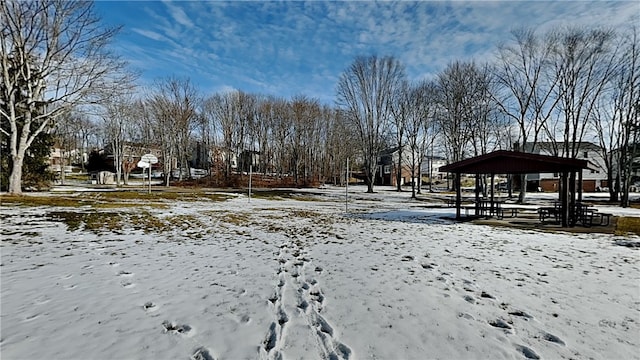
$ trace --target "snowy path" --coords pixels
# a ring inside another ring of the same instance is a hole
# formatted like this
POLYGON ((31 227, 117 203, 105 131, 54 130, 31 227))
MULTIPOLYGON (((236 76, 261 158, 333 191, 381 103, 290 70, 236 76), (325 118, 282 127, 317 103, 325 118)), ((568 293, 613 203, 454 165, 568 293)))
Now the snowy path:
POLYGON ((97 232, 67 229, 65 225, 44 215, 52 209, 2 207, 1 299, 2 303, 0 345, 3 359, 46 358, 57 359, 190 358, 199 360, 218 359, 453 359, 484 358, 501 359, 640 358, 640 251, 615 245, 616 236, 583 234, 545 233, 450 222, 441 218, 451 210, 420 208, 403 200, 373 199, 354 204, 352 215, 345 215, 338 201, 251 200, 241 198, 220 203, 208 202, 177 203, 155 216, 173 225, 173 232, 147 233, 127 227, 97 232))

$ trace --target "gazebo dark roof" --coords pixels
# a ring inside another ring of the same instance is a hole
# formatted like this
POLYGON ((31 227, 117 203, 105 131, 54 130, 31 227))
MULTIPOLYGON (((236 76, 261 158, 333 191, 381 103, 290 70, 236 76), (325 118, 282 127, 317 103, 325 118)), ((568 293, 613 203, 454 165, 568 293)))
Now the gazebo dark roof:
POLYGON ((549 173, 576 172, 588 168, 588 161, 584 160, 564 158, 559 157, 502 150, 491 152, 491 153, 468 159, 457 162, 440 167, 441 172, 472 174, 516 174, 539 173, 549 173))

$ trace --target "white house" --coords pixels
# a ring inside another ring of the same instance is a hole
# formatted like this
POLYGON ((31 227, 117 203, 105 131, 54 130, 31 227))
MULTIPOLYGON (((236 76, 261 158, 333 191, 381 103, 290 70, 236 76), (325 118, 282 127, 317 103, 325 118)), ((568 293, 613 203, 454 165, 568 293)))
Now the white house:
MULTIPOLYGON (((607 181, 607 172, 604 160, 602 156, 603 151, 601 147, 595 144, 588 142, 581 142, 579 145, 579 152, 577 158, 589 161, 589 168, 582 171, 582 189, 586 192, 592 192, 608 186, 607 181)), ((528 182, 536 182, 538 187, 545 191, 557 191, 558 187, 559 173, 541 173, 539 174, 528 174, 527 179, 528 182)), ((549 142, 543 142, 541 143, 536 143, 535 150, 531 151, 531 144, 527 143, 523 148, 525 152, 547 155, 556 155, 554 148, 554 144, 549 142)))
POLYGON ((446 165, 447 163, 446 159, 442 157, 434 156, 429 157, 425 156, 421 165, 421 171, 422 175, 433 179, 434 180, 442 180, 446 179, 447 173, 445 172, 440 172, 439 168, 446 165))

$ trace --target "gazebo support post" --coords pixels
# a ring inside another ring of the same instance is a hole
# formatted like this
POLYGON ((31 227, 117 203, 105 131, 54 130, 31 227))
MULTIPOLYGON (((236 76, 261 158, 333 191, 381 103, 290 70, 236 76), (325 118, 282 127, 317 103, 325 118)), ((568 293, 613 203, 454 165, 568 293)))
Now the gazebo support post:
POLYGON ((572 171, 570 174, 569 185, 569 203, 570 225, 574 227, 578 219, 576 217, 576 179, 576 172, 572 171))
POLYGON ((581 170, 579 171, 578 172, 578 185, 577 183, 578 189, 577 187, 578 194, 577 192, 579 202, 582 202, 583 190, 583 177, 582 170, 581 170))
POLYGON ((490 206, 491 212, 493 215, 494 211, 494 186, 495 174, 492 173, 491 176, 491 181, 490 196, 490 200, 491 204, 490 206))
POLYGON ((561 227, 567 227, 568 225, 569 214, 568 199, 568 172, 562 172, 561 179, 560 194, 561 227))
POLYGON ((480 206, 481 206, 480 199, 480 174, 476 173, 475 176, 475 216, 479 216, 481 211, 480 206))
POLYGON ((569 204, 571 219, 571 226, 575 226, 576 222, 578 221, 576 211, 577 210, 576 205, 576 172, 572 170, 569 180, 569 198, 570 202, 569 204))
POLYGON ((456 189, 456 219, 459 220, 461 219, 461 173, 454 173, 454 185, 456 189))

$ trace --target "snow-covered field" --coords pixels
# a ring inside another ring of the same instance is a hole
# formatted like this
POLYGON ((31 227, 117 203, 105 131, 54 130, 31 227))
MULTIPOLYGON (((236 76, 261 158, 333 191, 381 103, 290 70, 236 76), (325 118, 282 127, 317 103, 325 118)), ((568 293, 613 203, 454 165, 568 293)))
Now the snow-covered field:
MULTIPOLYGON (((348 215, 344 210, 344 188, 315 189, 314 198, 270 200, 238 196, 226 201, 173 201, 164 209, 145 209, 162 226, 155 232, 129 225, 98 231, 71 228, 47 214, 60 208, 2 206, 0 358, 4 359, 474 359, 640 359, 640 251, 615 244, 621 237, 599 234, 550 233, 449 221, 453 209, 424 207, 429 202, 409 200, 410 194, 379 190, 379 194, 364 194, 362 188, 352 189, 348 215)), ((129 207, 109 210, 135 214, 139 209, 129 207)), ((64 209, 83 213, 85 208, 64 209)), ((639 216, 637 210, 624 213, 639 216)))

